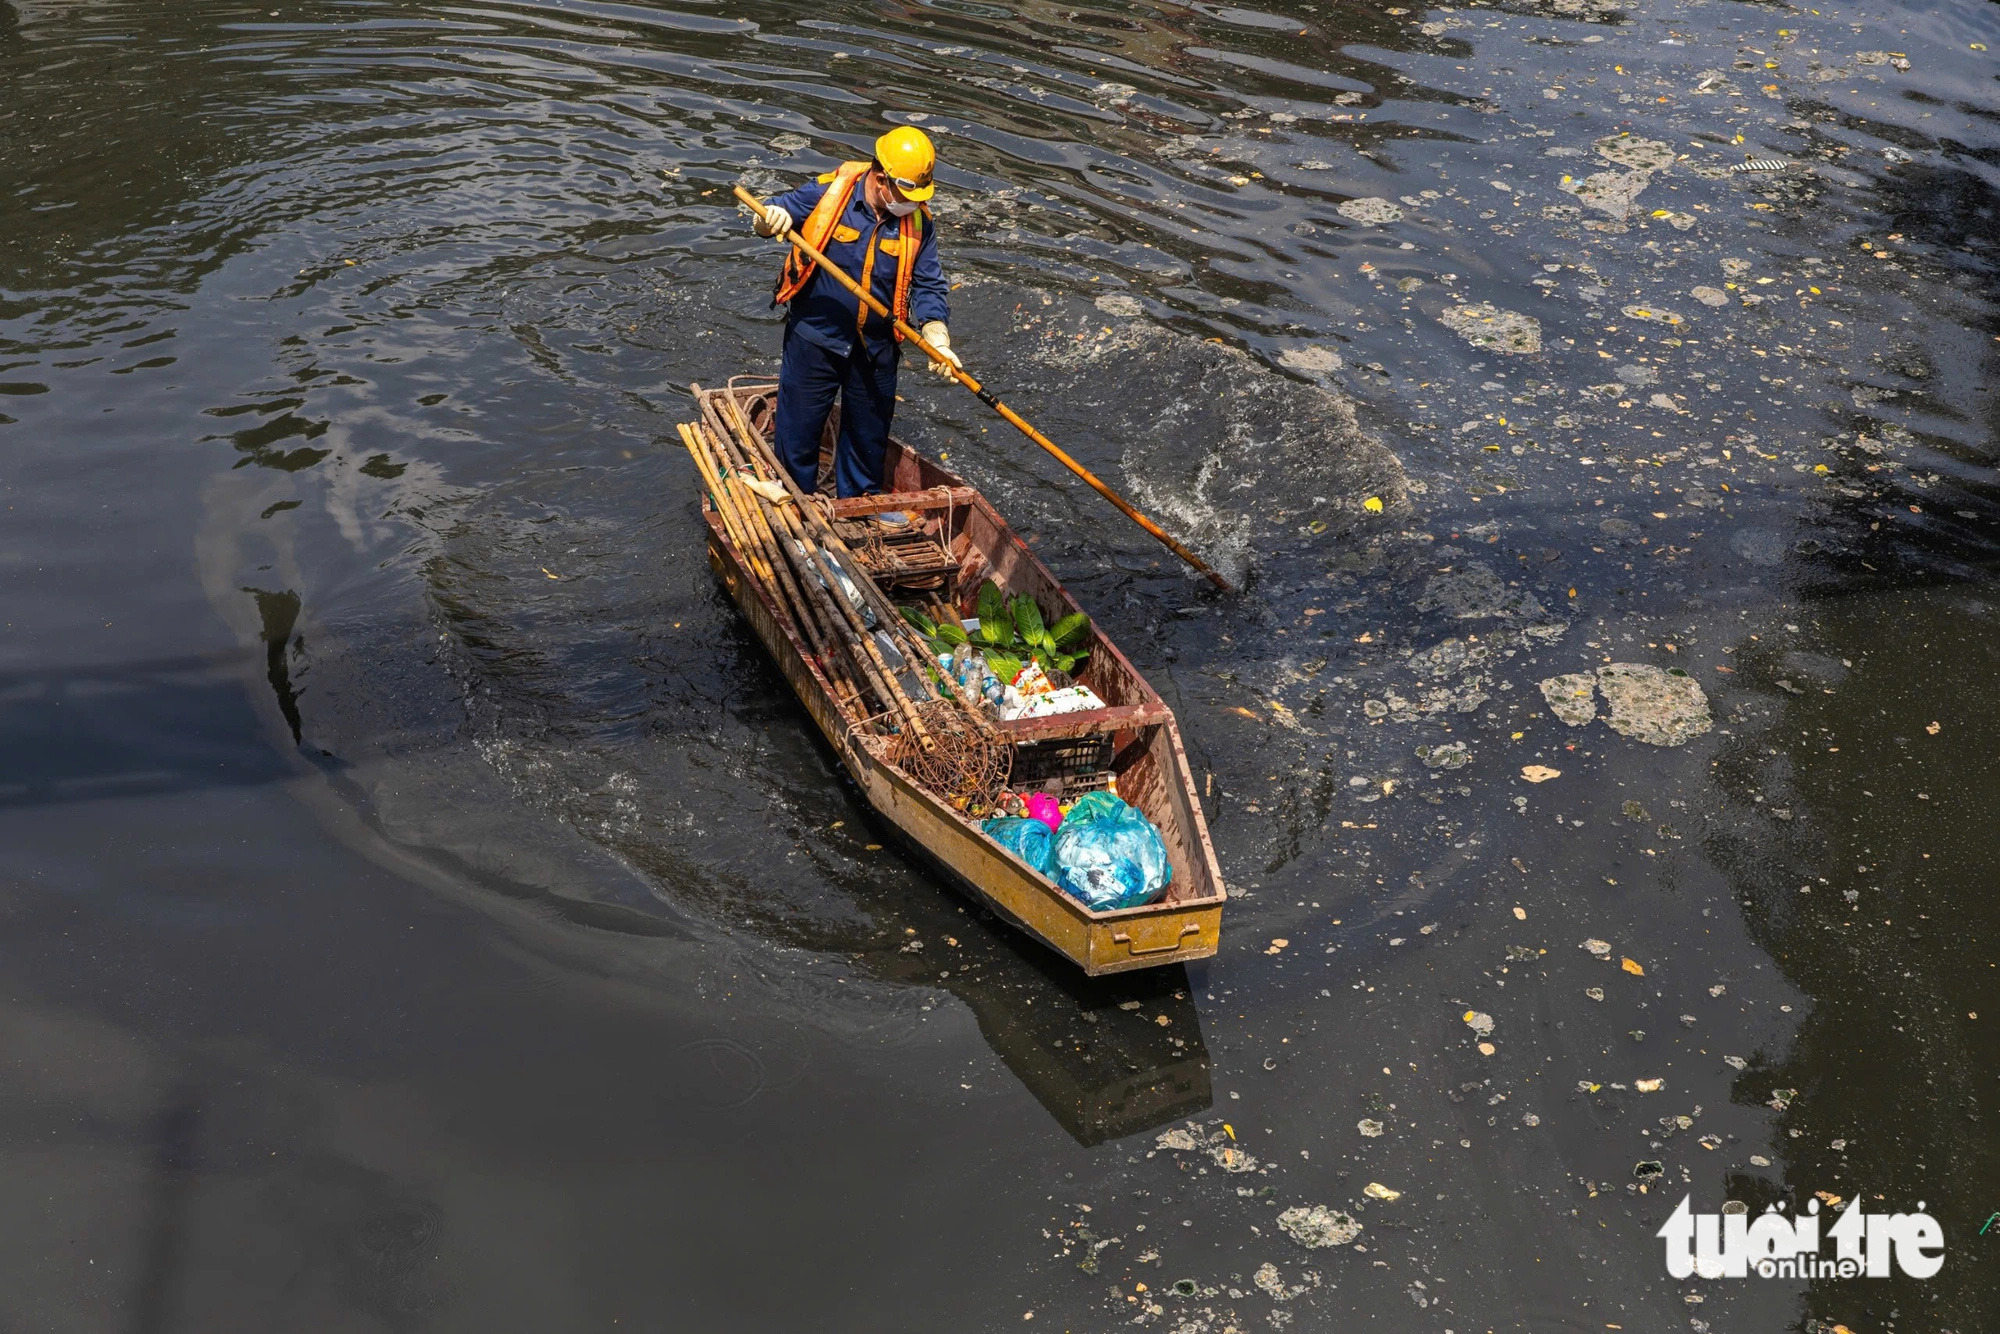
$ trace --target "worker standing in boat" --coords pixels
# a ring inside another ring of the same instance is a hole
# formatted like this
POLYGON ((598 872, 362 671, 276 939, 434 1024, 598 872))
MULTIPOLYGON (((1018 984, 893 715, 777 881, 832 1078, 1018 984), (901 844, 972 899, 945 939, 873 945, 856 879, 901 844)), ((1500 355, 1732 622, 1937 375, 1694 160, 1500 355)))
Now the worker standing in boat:
MULTIPOLYGON (((837 396, 843 405, 834 465, 836 494, 844 498, 881 491, 884 453, 896 400, 901 335, 888 320, 873 312, 796 248, 790 249, 773 301, 788 304, 773 443, 800 491, 815 491, 820 439, 837 396)), ((924 203, 934 194, 935 149, 925 133, 906 125, 877 139, 872 162, 851 162, 768 203, 754 225, 758 235, 783 237, 796 225, 802 237, 923 335, 954 367, 962 364, 950 347, 947 294, 934 227, 924 203)), ((949 379, 944 363, 930 362, 935 373, 949 379)))

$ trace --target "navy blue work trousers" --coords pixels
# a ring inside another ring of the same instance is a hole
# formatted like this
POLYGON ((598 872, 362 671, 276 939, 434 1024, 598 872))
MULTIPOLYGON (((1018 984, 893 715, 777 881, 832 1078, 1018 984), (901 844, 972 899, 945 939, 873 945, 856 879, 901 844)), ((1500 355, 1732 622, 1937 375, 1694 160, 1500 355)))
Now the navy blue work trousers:
POLYGON ((775 451, 800 489, 808 495, 815 491, 821 437, 836 397, 841 401, 840 427, 835 454, 835 495, 847 498, 881 491, 884 455, 895 405, 899 352, 893 343, 875 350, 853 345, 845 354, 833 352, 788 323, 784 340, 775 423, 775 451))

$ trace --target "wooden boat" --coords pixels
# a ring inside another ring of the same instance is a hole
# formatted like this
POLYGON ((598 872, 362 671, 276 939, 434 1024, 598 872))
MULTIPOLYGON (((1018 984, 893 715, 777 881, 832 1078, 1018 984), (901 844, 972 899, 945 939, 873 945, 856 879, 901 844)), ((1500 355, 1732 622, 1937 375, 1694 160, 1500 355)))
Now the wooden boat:
MULTIPOLYGON (((1163 837, 1173 872, 1164 895, 1150 905, 1095 912, 983 833, 976 821, 920 786, 890 759, 891 748, 851 703, 846 706, 776 597, 755 577, 709 497, 703 497, 711 565, 868 800, 911 852, 951 882, 1094 976, 1209 957, 1217 951, 1225 890, 1172 712, 1117 648, 1093 624, 1089 656, 1077 678, 1106 704, 1102 709, 993 723, 1013 752, 1013 783, 1027 789, 1055 779, 1068 794, 1101 787, 1114 777, 1117 794, 1151 820, 1163 837)), ((908 532, 887 541, 872 537, 854 550, 884 592, 918 586, 970 617, 982 582, 991 578, 1007 595, 1031 594, 1050 622, 1081 608, 976 488, 892 437, 885 457, 887 492, 831 502, 836 526, 896 510, 911 516, 908 532)), ((775 411, 776 385, 763 378, 737 377, 723 390, 694 389, 705 427, 721 435, 731 431, 727 400, 767 439, 775 411)), ((838 416, 827 426, 822 464, 830 460, 838 416)))

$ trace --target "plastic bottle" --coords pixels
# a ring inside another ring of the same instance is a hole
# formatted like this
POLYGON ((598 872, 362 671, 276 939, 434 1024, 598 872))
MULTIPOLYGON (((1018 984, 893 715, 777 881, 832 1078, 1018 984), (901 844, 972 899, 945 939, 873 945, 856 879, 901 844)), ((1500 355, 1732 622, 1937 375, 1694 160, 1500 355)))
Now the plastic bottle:
POLYGON ((906 665, 906 660, 896 644, 885 631, 875 630, 872 636, 879 652, 890 669, 894 671, 902 671, 906 665))
POLYGON ((819 547, 817 554, 819 561, 831 575, 838 587, 841 594, 859 615, 866 627, 873 629, 877 623, 873 607, 864 597, 860 587, 842 566, 840 560, 830 551, 819 547))

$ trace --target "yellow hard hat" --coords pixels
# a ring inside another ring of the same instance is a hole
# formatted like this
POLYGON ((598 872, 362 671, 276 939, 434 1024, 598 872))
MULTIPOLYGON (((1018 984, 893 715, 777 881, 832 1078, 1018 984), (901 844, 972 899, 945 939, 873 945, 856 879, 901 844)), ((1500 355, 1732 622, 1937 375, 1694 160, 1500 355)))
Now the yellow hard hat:
POLYGON ((910 126, 901 126, 881 136, 874 145, 875 160, 903 196, 913 202, 923 202, 931 197, 935 189, 932 178, 937 156, 932 142, 922 131, 910 126))

